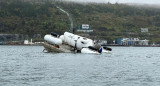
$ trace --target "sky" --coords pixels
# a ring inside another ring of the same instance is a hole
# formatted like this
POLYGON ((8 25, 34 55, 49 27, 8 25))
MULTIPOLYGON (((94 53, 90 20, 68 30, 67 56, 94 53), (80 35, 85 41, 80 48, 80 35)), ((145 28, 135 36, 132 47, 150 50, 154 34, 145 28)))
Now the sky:
POLYGON ((117 3, 115 2, 122 3, 132 3, 145 4, 160 4, 160 0, 69 0, 67 1, 72 1, 85 2, 95 2, 106 3, 110 2, 111 3, 117 3))

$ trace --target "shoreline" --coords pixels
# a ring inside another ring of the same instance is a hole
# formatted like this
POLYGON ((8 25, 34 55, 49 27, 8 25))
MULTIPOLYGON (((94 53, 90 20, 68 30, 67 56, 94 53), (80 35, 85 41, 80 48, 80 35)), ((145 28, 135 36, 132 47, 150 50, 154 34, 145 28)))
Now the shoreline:
MULTIPOLYGON (((107 46, 111 47, 109 46, 116 47, 160 47, 160 45, 146 45, 148 46, 144 45, 146 46, 140 45, 101 45, 103 46, 107 46)), ((0 46, 8 46, 6 45, 13 46, 43 46, 43 44, 0 44, 0 46)))
POLYGON ((101 45, 104 46, 109 46, 122 47, 160 47, 160 45, 101 45))

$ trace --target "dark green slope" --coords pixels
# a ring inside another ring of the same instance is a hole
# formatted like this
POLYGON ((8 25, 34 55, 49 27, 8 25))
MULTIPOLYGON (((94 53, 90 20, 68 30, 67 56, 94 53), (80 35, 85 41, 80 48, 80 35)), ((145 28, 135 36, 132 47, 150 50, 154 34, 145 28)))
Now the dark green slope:
POLYGON ((70 3, 54 2, 50 3, 48 2, 42 3, 20 2, 8 2, 10 3, 1 2, 0 5, 0 33, 10 33, 27 34, 31 36, 34 34, 40 34, 44 35, 53 31, 58 33, 61 34, 65 31, 69 31, 70 26, 70 22, 66 14, 65 14, 56 8, 56 6, 58 6, 62 8, 71 14, 72 17, 74 22, 74 26, 75 30, 78 26, 78 25, 85 24, 89 24, 94 31, 94 33, 90 33, 90 34, 93 38, 97 37, 101 39, 105 39, 110 40, 111 43, 114 39, 121 37, 138 37, 142 39, 148 39, 154 42, 160 42, 160 9, 157 8, 135 7, 122 4, 85 4, 70 3), (148 28, 150 32, 146 33, 141 33, 140 27, 141 28, 148 28))

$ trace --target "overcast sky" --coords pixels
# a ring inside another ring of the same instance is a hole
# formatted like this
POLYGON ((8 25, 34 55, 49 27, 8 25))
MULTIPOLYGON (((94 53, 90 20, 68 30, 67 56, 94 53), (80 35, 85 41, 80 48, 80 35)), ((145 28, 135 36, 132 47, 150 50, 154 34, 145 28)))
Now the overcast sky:
POLYGON ((67 1, 72 1, 85 2, 97 2, 104 3, 102 2, 108 3, 106 2, 117 3, 115 2, 122 3, 133 3, 146 4, 160 4, 160 0, 69 0, 67 1))

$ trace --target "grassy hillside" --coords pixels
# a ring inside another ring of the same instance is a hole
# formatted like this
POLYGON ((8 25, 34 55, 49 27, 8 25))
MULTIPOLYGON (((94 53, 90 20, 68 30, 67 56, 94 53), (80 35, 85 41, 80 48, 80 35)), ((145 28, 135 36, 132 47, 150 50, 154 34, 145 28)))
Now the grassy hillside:
POLYGON ((95 31, 94 32, 89 34, 94 38, 106 39, 110 41, 111 42, 115 39, 121 37, 138 37, 142 39, 148 39, 152 41, 150 42, 155 42, 160 43, 160 9, 158 8, 135 7, 122 4, 109 4, 111 3, 105 4, 84 4, 70 3, 54 2, 50 3, 50 2, 41 3, 21 2, 18 1, 14 2, 1 2, 0 5, 0 33, 10 33, 27 34, 31 37, 35 34, 40 34, 44 35, 53 31, 58 33, 61 34, 65 31, 68 31, 70 27, 70 22, 66 14, 65 14, 55 7, 58 6, 62 8, 71 14, 72 17, 74 22, 74 28, 78 28, 78 25, 85 24, 90 24, 91 28, 95 31), (142 33, 140 32, 140 28, 148 28, 150 32, 146 33, 142 33))

